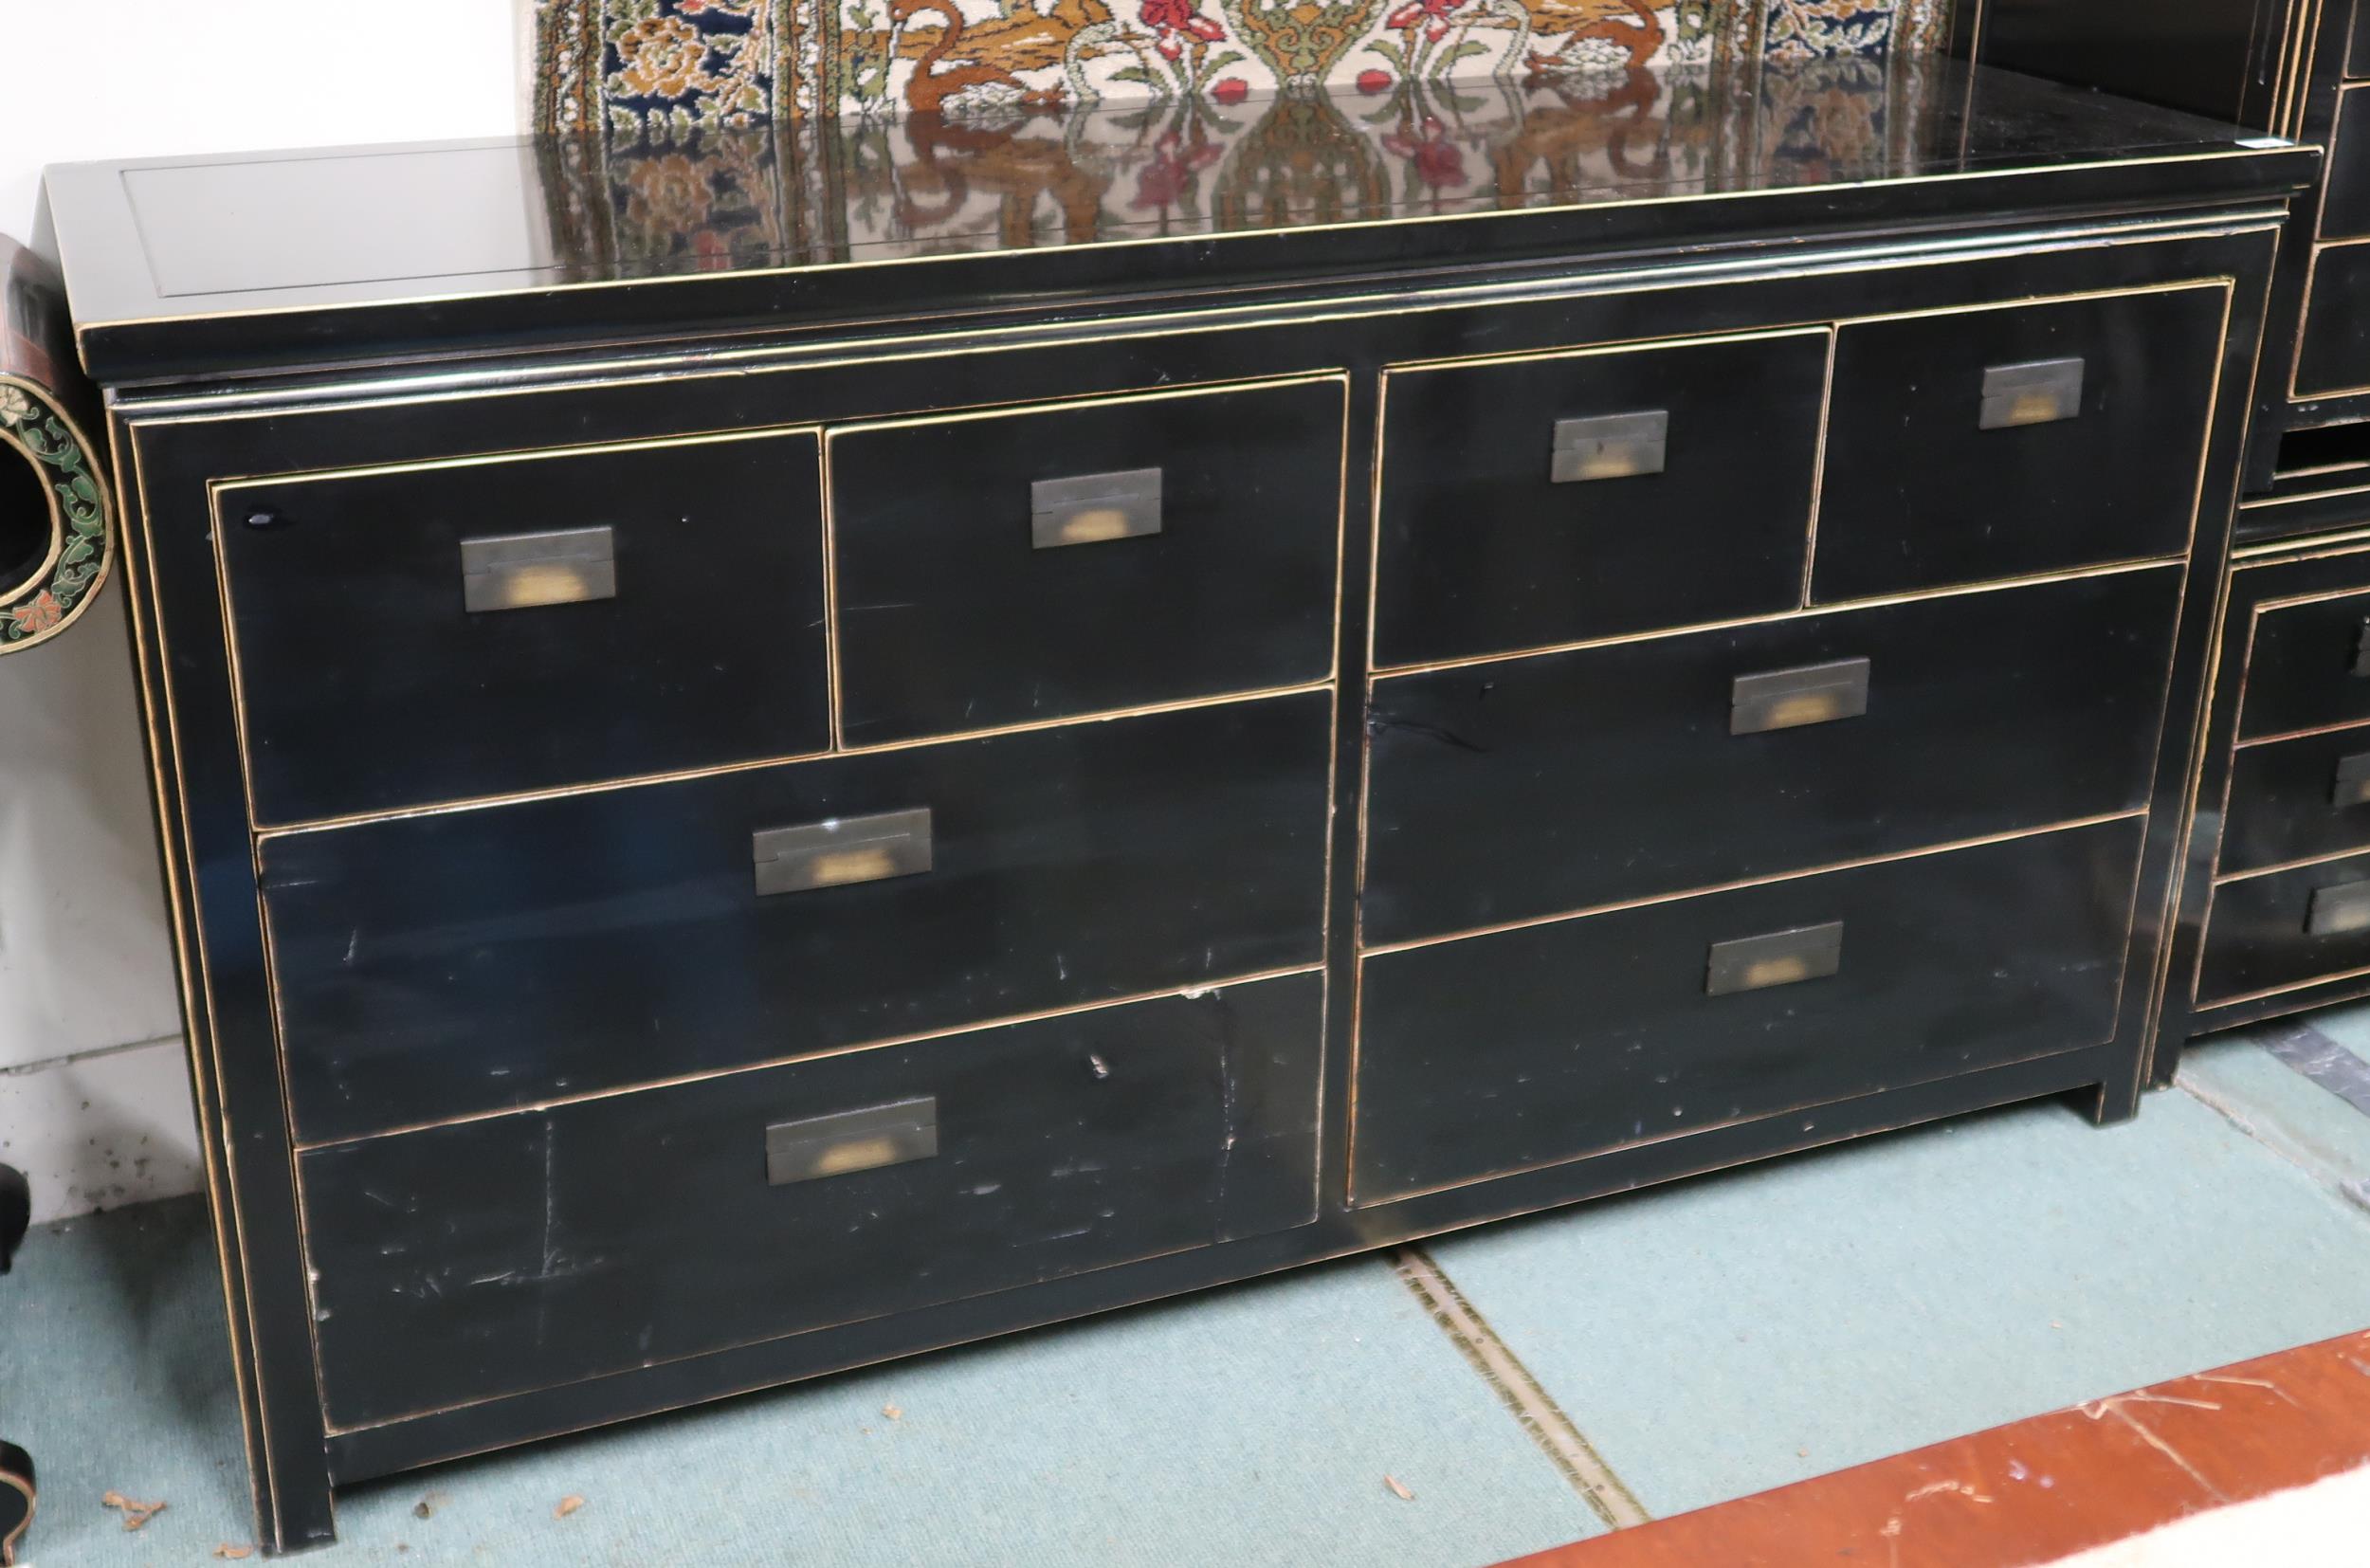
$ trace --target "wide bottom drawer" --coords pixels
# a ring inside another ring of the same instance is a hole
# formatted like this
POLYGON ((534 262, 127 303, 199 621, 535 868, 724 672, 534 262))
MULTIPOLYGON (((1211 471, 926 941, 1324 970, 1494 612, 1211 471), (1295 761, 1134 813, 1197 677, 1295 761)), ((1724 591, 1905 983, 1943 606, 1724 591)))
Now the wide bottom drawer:
POLYGON ((592 1100, 317 1150, 301 1161, 324 1395, 332 1425, 349 1427, 997 1290, 1306 1223, 1313 1218, 1323 979, 1305 974, 592 1100))
POLYGON ((1352 1155, 1355 1201, 1369 1204, 1899 1085, 2102 1043, 2113 1037, 2142 824, 2126 819, 1377 955, 1362 964, 1352 1155))

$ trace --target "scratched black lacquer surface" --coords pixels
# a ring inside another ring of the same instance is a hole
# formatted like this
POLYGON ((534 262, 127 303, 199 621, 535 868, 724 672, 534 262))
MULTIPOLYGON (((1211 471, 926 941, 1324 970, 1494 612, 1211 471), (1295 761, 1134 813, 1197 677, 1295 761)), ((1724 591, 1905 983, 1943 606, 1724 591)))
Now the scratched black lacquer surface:
POLYGON ((2237 1026, 2370 993, 2370 922, 2359 918, 2370 894, 2370 810, 2350 781, 2370 764, 2370 550, 2359 538, 2332 542, 2303 538, 2240 561, 2233 572, 2199 785, 2199 808, 2187 849, 2187 882, 2171 962, 2176 983, 2155 1070, 2169 1077, 2187 1034, 2237 1026))
POLYGON ((1373 700, 1364 913, 1366 939, 1383 944, 2142 807, 2148 796, 2182 574, 2167 568, 1782 621, 1667 641, 1641 641, 1380 681, 1373 700), (1870 661, 1866 715, 1758 734, 1730 734, 1736 678, 1859 657, 1870 661))
POLYGON ((1283 1230, 1313 1219, 1321 976, 1302 975, 514 1115, 310 1153, 302 1166, 320 1268, 322 1384, 333 1421, 363 1423, 1059 1277, 1152 1254, 1283 1230), (936 1157, 778 1187, 768 1185, 763 1135, 768 1122, 924 1097, 936 1100, 936 1157))
POLYGON ((1376 571, 1376 657, 1378 665, 1417 664, 1774 612, 1799 603, 1817 463, 1830 334, 1813 333, 1755 340, 1516 359, 1508 362, 1393 372, 1388 382, 1376 571), (1647 411, 1667 414, 1669 430, 1658 472, 1554 483, 1549 457, 1557 422, 1647 411))
POLYGON ((1830 602, 2179 552, 2188 543, 2227 294, 2212 287, 1845 326, 1838 336, 1827 479, 1822 497, 1813 597, 1830 602), (1987 369, 2069 359, 2082 361, 2081 401, 2071 418, 1984 429, 1977 413, 1987 369))
POLYGON ((1341 511, 1344 384, 1332 380, 1231 392, 1113 401, 1023 413, 835 432, 831 441, 843 730, 850 743, 870 743, 1324 680, 1331 669, 1341 511), (1031 498, 1038 482, 1147 469, 1159 473, 1159 532, 1043 548, 1031 547, 1031 498))
POLYGON ((1773 68, 1755 82, 1534 83, 1476 100, 1458 166, 1413 155, 1361 100, 817 126, 670 149, 514 143, 71 170, 48 189, 90 365, 116 392, 118 448, 138 465, 126 555, 249 1429, 263 1540, 283 1548, 327 1538, 330 1487, 493 1447, 938 1347, 1997 1103, 2069 1092, 2102 1121, 2133 1113, 2156 1023, 2177 853, 2278 212, 2311 160, 2188 118, 1949 64, 1885 71, 1773 68), (616 535, 616 597, 467 614, 461 545, 486 534, 604 526, 616 535), (1557 422, 1668 407, 1664 472, 1549 485, 1557 422), (1867 658, 1867 713, 1733 734, 1737 680, 1867 658), (2082 356, 2099 400, 2062 424, 1978 429, 1987 373, 2033 355, 2082 356), (1159 467, 1162 530, 1126 509, 1037 550, 1038 483, 1159 467), (994 203, 919 206, 898 173, 998 191, 994 203), (753 864, 764 843, 837 847, 768 884, 753 864), (654 155, 680 160, 679 206, 636 199, 654 155), (1376 661, 1478 663, 1375 679, 1376 661))
POLYGON ((1320 693, 1099 724, 1050 729, 266 840, 261 856, 294 1122, 302 1140, 326 1140, 676 1075, 1317 962, 1322 958, 1331 699, 1320 693), (931 869, 915 875, 762 897, 756 891, 750 839, 760 830, 917 807, 932 812, 931 869))
POLYGON ((1364 963, 1355 1192, 1366 1203, 1637 1142, 1673 1139, 1710 1124, 1824 1105, 1869 1090, 2102 1043, 2112 1037, 2141 840, 2140 824, 2123 821, 1380 955, 1364 963), (1714 943, 1840 921, 1841 963, 1834 975, 1731 994, 1707 995, 1705 954, 1714 943))
POLYGON ((218 523, 233 613, 257 820, 283 824, 822 750, 829 746, 818 444, 811 430, 741 440, 603 451, 236 487, 225 492, 218 523), (464 605, 463 540, 604 526, 614 536, 613 598, 474 613, 464 605), (320 657, 331 647, 368 649, 368 656, 320 657))

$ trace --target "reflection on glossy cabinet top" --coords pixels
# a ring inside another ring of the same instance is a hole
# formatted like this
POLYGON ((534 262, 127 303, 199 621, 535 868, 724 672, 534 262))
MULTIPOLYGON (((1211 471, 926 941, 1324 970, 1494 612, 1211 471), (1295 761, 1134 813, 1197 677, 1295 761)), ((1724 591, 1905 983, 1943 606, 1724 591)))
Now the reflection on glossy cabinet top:
POLYGON ((1048 113, 820 119, 633 147, 589 138, 497 141, 68 166, 49 171, 48 194, 86 356, 95 374, 172 374, 153 356, 197 350, 173 325, 241 318, 244 348, 282 340, 284 358, 363 345, 357 313, 411 311, 415 341, 525 330, 488 301, 552 299, 593 285, 765 276, 776 286, 764 301, 669 290, 638 307, 681 328, 716 323, 718 308, 782 326, 811 319, 824 274, 952 258, 1005 258, 1020 270, 900 270, 894 290, 868 309, 957 308, 1045 296, 1054 275, 1015 253, 1064 253, 1068 286, 1172 286, 1430 260, 1461 264, 1517 259, 1527 249, 1679 242, 1748 227, 1790 234, 1887 215, 1884 193, 1972 175, 2060 174, 1927 206, 1945 214, 2116 199, 2118 172, 2198 160, 2174 194, 2283 193, 2308 172, 2309 154, 2255 150, 2215 123, 1946 60, 1839 59, 1762 65, 1742 82, 1718 75, 1645 69, 1582 79, 1442 82, 1370 95, 1307 92, 1221 104, 1201 99, 1048 113), (1561 213, 1568 222, 1447 235, 1433 220, 1561 213), (1798 199, 1715 217, 1716 199, 1745 194, 1798 199))
POLYGON ((1295 86, 1387 91, 1398 83, 1513 77, 1579 78, 1642 66, 1726 68, 1769 58, 1929 56, 1951 32, 1953 0, 1306 0, 1294 6, 1237 0, 538 0, 533 77, 537 130, 671 139, 690 132, 816 115, 1061 106, 1198 97, 1221 103, 1295 86))

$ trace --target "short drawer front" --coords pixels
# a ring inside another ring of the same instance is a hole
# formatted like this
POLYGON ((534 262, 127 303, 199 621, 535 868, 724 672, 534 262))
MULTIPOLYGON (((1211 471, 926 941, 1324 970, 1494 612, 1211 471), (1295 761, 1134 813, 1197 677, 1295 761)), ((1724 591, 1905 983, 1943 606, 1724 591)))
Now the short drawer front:
MULTIPOLYGON (((2313 257, 2296 351, 2294 393, 2306 398, 2370 390, 2370 244, 2339 244, 2317 250, 2313 257)), ((2266 374, 2277 374, 2279 364, 2274 346, 2267 357, 2266 374)))
POLYGON ((365 1423, 1063 1277, 1151 1255, 1291 1228, 1313 1218, 1322 981, 1302 975, 629 1094, 316 1151, 302 1158, 302 1178, 326 1404, 333 1425, 365 1423))
POLYGON ((1824 329, 1768 337, 1550 356, 1486 364, 1391 371, 1386 381, 1375 645, 1377 664, 1406 665, 1774 612, 1799 604, 1830 336, 1824 329))
POLYGON ((746 437, 240 483, 223 489, 216 532, 227 574, 251 790, 261 823, 289 824, 815 751, 829 744, 818 436, 797 429, 746 437))
POLYGON ((1321 957, 1331 699, 1315 694, 1066 727, 265 839, 262 868, 290 1095, 301 1140, 320 1141, 659 1079, 1312 963, 1321 957))
POLYGON ((1345 381, 1328 377, 1244 390, 1159 395, 833 430, 830 439, 841 725, 848 743, 863 744, 1323 681, 1331 672, 1338 600, 1345 381))
POLYGON ((1838 335, 1827 459, 1813 577, 1814 598, 1823 603, 2183 552, 2190 538, 2224 328, 2226 290, 2218 285, 1844 324, 1838 335))
POLYGON ((2146 803, 2182 575, 2167 567, 1808 617, 1384 680, 1371 714, 1363 934, 1369 946, 1413 939, 2131 809, 2146 803))
POLYGON ((2113 1035, 2142 829, 2126 820, 1379 955, 1363 962, 1353 1152, 1356 1200, 1368 1203, 2027 1058, 2099 1045, 2113 1035))
POLYGON ((2238 734, 2251 740, 2370 720, 2370 586, 2361 592, 2270 607, 2256 612, 2244 672, 2238 734))
POLYGON ((2370 726, 2238 749, 2235 753, 2217 865, 2221 874, 2243 872, 2370 847, 2370 726))
POLYGON ((2348 88, 2341 95, 2338 118, 2325 172, 2320 231, 2324 239, 2370 238, 2370 98, 2359 88, 2348 88))
POLYGON ((2200 1007, 2304 985, 2317 979, 2370 970, 2370 853, 2232 881, 2215 886, 2205 936, 2197 993, 2200 1007))

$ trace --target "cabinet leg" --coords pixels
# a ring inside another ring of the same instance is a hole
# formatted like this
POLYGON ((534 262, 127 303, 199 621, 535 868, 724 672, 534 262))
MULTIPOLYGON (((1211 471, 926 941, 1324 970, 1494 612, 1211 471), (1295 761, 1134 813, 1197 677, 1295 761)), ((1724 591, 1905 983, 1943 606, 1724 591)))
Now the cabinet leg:
POLYGON ((257 1536, 264 1544, 264 1556, 280 1557, 335 1543, 332 1490, 323 1477, 317 1482, 310 1477, 301 1485, 283 1484, 257 1496, 257 1536))
POLYGON ((2138 1113, 2141 1096, 2141 1086, 2136 1074, 2099 1085, 2093 1092, 2087 1110, 2093 1123, 2102 1126, 2113 1125, 2133 1120, 2138 1113))

